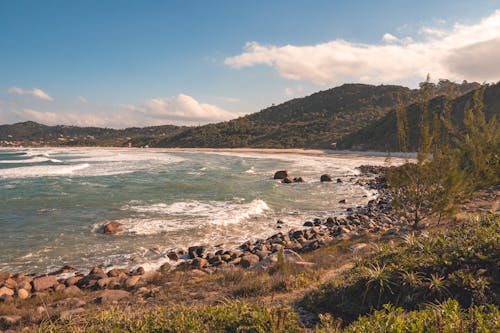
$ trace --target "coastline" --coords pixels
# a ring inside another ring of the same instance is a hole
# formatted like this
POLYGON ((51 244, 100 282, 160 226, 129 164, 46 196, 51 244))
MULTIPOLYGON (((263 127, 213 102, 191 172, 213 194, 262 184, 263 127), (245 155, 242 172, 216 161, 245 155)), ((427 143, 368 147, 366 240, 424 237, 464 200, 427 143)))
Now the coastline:
POLYGON ((417 153, 413 152, 408 153, 400 152, 363 151, 345 150, 321 149, 293 148, 250 148, 246 147, 234 148, 168 148, 151 147, 149 148, 129 147, 103 146, 36 146, 8 147, 0 146, 0 150, 33 149, 46 149, 91 150, 132 151, 167 152, 175 152, 228 153, 247 153, 270 154, 292 154, 316 156, 337 156, 354 157, 358 156, 369 157, 391 157, 412 160, 416 158, 417 153))
MULTIPOLYGON (((169 260, 158 269, 147 271, 141 266, 131 270, 124 268, 113 268, 106 272, 102 266, 95 266, 87 274, 70 265, 66 265, 60 269, 47 274, 7 273, 0 274, 0 288, 6 288, 0 298, 27 297, 35 296, 41 292, 59 292, 68 289, 90 290, 119 289, 126 290, 149 283, 153 276, 174 270, 200 270, 207 274, 239 268, 246 269, 267 269, 276 264, 281 252, 286 261, 307 265, 300 256, 335 242, 359 238, 369 234, 387 236, 398 235, 407 231, 407 223, 392 211, 390 192, 386 190, 385 178, 381 172, 385 167, 363 166, 355 184, 379 191, 378 195, 363 206, 347 208, 345 216, 332 216, 325 219, 315 219, 311 221, 304 221, 303 227, 277 232, 264 239, 243 242, 237 249, 220 248, 211 252, 206 246, 194 244, 186 249, 171 252, 167 254, 169 260)), ((280 229, 280 220, 276 224, 280 229)))

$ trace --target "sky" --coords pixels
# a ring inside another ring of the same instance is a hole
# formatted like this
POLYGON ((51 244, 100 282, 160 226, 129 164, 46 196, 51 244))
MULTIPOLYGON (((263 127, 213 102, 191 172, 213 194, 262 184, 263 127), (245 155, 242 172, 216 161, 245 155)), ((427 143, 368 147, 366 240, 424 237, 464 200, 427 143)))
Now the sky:
POLYGON ((347 83, 400 84, 414 88, 429 74, 433 80, 444 78, 456 81, 498 82, 500 78, 500 0, 381 1, 287 0, 259 0, 247 1, 225 0, 172 0, 168 1, 90 0, 83 1, 47 0, 0 0, 0 124, 31 120, 50 125, 58 124, 117 128, 171 124, 182 125, 197 125, 228 120, 292 99, 347 83))

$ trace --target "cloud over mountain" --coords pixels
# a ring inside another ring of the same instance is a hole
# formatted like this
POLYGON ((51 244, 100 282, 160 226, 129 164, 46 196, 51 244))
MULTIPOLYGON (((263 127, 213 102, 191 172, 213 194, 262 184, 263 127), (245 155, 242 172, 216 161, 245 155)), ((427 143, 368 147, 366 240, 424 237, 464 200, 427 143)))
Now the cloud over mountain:
POLYGON ((400 83, 414 85, 423 79, 429 73, 436 78, 446 78, 454 80, 498 81, 500 77, 500 11, 498 11, 474 24, 455 24, 449 29, 425 27, 420 30, 421 40, 414 40, 410 38, 400 38, 388 33, 384 35, 380 44, 356 43, 340 39, 318 44, 301 46, 293 45, 278 46, 274 45, 263 45, 257 42, 247 42, 243 53, 225 59, 225 64, 234 68, 239 68, 263 65, 274 67, 282 77, 293 80, 305 81, 321 84, 337 84, 345 82, 386 83, 400 83))

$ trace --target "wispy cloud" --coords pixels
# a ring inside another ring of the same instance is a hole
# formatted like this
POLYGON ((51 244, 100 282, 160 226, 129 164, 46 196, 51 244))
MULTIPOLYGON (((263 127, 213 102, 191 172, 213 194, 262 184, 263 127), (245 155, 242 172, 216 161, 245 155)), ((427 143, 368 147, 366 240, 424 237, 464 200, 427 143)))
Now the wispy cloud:
POLYGON ((382 37, 383 42, 379 44, 356 43, 340 39, 320 44, 302 46, 290 45, 281 46, 271 45, 263 45, 257 42, 248 42, 243 53, 225 59, 225 65, 235 68, 251 67, 258 65, 266 65, 276 68, 280 75, 287 79, 312 82, 318 84, 332 84, 357 81, 369 83, 401 83, 414 85, 423 79, 429 72, 433 77, 457 80, 464 79, 482 81, 496 81, 500 79, 500 10, 474 24, 456 24, 449 28, 422 27, 418 41, 407 37, 400 37, 387 33, 382 37))
POLYGON ((34 88, 30 90, 28 90, 13 86, 8 89, 8 92, 12 94, 25 95, 32 96, 40 99, 49 101, 53 101, 53 98, 47 94, 47 93, 42 90, 38 88, 34 88))
POLYGON ((80 103, 84 104, 88 104, 89 101, 84 97, 82 96, 78 96, 76 99, 77 102, 80 103))

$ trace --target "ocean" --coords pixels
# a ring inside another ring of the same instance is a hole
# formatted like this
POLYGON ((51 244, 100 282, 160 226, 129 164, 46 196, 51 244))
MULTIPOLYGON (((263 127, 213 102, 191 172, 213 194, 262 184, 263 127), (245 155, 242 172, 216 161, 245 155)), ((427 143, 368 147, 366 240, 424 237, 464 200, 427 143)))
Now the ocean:
POLYGON ((191 245, 222 246, 226 249, 236 247, 243 242, 269 236, 277 232, 303 226, 304 221, 344 214, 347 207, 363 205, 377 193, 355 184, 358 166, 365 164, 385 165, 385 157, 337 154, 321 155, 178 151, 65 148, 20 149, 0 149, 0 272, 47 273, 68 264, 85 272, 96 264, 106 268, 119 267, 153 269, 170 260, 165 255, 172 250, 186 248, 191 245), (292 177, 302 176, 306 183, 283 184, 272 178, 276 170, 287 170, 292 177), (123 224, 123 231, 116 234, 102 234, 101 227, 112 220, 123 224), (326 172, 334 178, 341 178, 342 182, 320 183, 319 178, 326 172), (340 199, 348 199, 348 204, 338 204, 340 199), (282 220, 284 224, 278 225, 276 220, 282 220))

